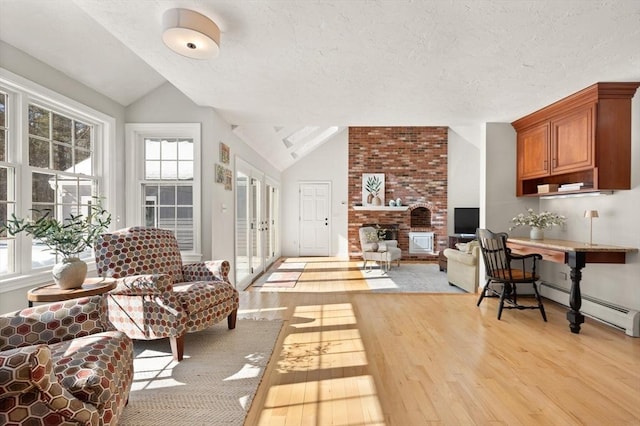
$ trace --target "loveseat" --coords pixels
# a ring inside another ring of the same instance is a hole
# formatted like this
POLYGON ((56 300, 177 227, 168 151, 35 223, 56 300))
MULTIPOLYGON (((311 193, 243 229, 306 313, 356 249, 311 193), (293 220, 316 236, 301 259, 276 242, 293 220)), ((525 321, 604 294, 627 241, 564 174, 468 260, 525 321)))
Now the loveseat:
POLYGON ((447 259, 447 279, 450 285, 454 285, 470 293, 477 292, 479 281, 479 261, 480 251, 478 242, 474 240, 468 243, 456 243, 457 249, 451 248, 444 249, 444 255, 447 259))
POLYGON ((0 315, 0 425, 117 425, 127 401, 132 383, 133 371, 133 342, 123 333, 116 330, 108 320, 106 300, 102 295, 29 308, 12 313, 0 315))

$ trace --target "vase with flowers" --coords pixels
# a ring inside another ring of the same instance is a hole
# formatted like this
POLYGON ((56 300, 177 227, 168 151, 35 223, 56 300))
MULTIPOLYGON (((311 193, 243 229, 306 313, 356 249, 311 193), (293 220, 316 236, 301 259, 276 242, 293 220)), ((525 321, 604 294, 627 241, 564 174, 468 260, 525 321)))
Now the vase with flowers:
POLYGON ((566 220, 564 216, 546 211, 536 213, 532 208, 527 209, 527 214, 521 213, 514 217, 511 221, 514 225, 509 228, 510 231, 515 228, 521 226, 527 226, 531 227, 530 234, 530 239, 544 239, 544 230, 552 226, 564 224, 566 220))

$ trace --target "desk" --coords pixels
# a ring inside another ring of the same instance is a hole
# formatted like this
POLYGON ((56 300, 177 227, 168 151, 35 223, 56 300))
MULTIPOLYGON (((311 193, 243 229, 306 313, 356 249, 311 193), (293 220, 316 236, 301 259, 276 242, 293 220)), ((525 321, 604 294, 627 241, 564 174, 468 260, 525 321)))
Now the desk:
POLYGON ((112 278, 86 278, 81 288, 72 289, 62 289, 55 284, 51 284, 34 288, 28 291, 27 296, 29 303, 29 307, 33 307, 33 302, 50 302, 61 301, 102 294, 115 288, 116 286, 116 280, 112 278))
POLYGON ((586 243, 553 239, 533 240, 525 238, 508 237, 507 245, 515 254, 523 254, 538 253, 542 255, 543 259, 552 262, 566 264, 570 267, 571 287, 569 299, 571 310, 567 312, 567 318, 570 324, 571 333, 580 333, 580 326, 584 321, 584 316, 580 312, 582 301, 580 286, 582 275, 581 269, 588 263, 626 264, 626 253, 637 252, 638 248, 632 248, 597 244, 593 245, 586 243))

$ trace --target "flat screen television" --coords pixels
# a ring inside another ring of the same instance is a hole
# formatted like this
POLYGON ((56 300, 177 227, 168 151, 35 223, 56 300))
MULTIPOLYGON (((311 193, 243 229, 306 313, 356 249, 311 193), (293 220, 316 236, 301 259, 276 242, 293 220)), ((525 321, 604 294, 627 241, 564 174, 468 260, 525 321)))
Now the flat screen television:
POLYGON ((475 235, 476 230, 479 226, 479 208, 475 207, 466 207, 462 208, 454 208, 454 234, 462 234, 475 235))

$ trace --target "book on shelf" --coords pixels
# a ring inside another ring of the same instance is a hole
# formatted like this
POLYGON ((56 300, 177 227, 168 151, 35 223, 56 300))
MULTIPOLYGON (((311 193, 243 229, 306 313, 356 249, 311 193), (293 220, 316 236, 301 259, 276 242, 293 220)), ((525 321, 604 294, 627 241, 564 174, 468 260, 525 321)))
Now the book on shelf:
POLYGON ((545 193, 556 192, 558 189, 558 184, 540 184, 542 185, 537 185, 537 189, 538 193, 545 193))
POLYGON ((570 191, 578 191, 587 187, 584 183, 572 183, 570 184, 565 184, 561 185, 558 189, 559 192, 570 191))

